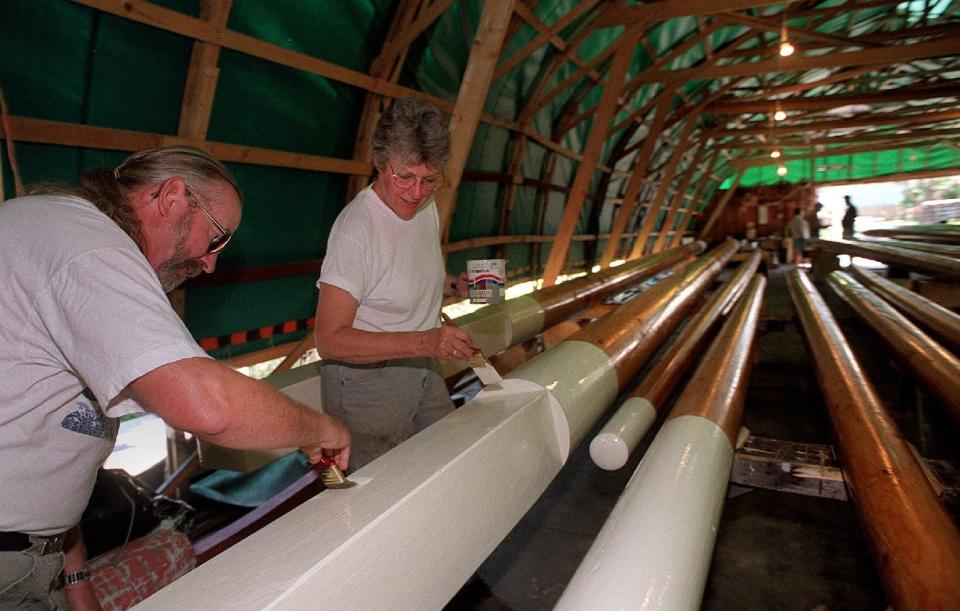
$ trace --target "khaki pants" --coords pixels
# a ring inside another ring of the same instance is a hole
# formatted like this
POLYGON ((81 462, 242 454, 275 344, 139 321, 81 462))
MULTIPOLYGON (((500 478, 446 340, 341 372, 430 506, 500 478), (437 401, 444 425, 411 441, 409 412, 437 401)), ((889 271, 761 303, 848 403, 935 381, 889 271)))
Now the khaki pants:
POLYGON ((66 603, 60 593, 52 590, 52 582, 61 571, 64 557, 60 552, 42 555, 31 549, 15 552, 0 552, 0 610, 39 610, 67 609, 66 603))
POLYGON ((323 411, 345 423, 352 432, 349 472, 356 470, 453 411, 453 405, 436 359, 418 358, 395 360, 365 365, 356 365, 338 362, 324 362, 321 371, 321 390, 323 411))

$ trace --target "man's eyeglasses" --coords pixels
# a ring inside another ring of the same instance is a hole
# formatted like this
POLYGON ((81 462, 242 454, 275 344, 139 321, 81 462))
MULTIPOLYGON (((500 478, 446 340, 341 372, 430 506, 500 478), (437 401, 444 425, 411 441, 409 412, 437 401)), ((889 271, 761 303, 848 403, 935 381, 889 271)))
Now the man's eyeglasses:
MULTIPOLYGON (((224 228, 223 226, 187 187, 185 192, 188 199, 202 211, 213 224, 220 234, 212 239, 208 244, 207 255, 219 253, 225 248, 232 238, 232 232, 224 228)), ((159 194, 159 189, 151 195, 156 198, 159 194)))
POLYGON ((398 175, 392 165, 388 163, 395 186, 402 190, 407 190, 413 187, 415 184, 419 183, 423 191, 427 192, 431 192, 444 183, 444 179, 442 173, 435 174, 431 176, 419 177, 410 174, 402 175, 398 175))

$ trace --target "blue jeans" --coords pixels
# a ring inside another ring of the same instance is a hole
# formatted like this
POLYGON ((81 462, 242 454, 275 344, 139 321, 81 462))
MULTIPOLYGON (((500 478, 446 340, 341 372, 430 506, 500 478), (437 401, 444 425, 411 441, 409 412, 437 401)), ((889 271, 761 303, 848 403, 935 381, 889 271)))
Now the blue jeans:
POLYGON ((23 551, 13 552, 0 552, 0 609, 39 610, 68 609, 62 595, 52 590, 52 583, 62 569, 63 561, 63 553, 54 553, 43 555, 31 548, 23 551))

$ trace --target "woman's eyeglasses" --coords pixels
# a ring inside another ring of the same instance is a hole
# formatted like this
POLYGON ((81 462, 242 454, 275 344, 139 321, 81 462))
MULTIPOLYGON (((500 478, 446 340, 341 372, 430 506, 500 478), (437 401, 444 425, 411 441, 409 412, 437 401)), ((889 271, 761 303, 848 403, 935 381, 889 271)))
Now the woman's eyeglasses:
POLYGON ((418 183, 423 191, 427 192, 431 192, 444 183, 444 179, 442 173, 424 177, 418 177, 410 174, 402 175, 397 174, 392 165, 388 163, 395 186, 402 190, 408 190, 418 183))

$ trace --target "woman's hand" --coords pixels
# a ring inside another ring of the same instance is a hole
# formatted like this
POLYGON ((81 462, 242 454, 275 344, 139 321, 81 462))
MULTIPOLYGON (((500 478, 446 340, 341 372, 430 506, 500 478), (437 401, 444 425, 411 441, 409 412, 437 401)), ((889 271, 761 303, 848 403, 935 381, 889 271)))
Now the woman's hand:
POLYGON ((431 349, 429 355, 442 360, 469 360, 477 350, 468 332, 448 322, 439 328, 424 332, 429 336, 428 343, 431 349))

